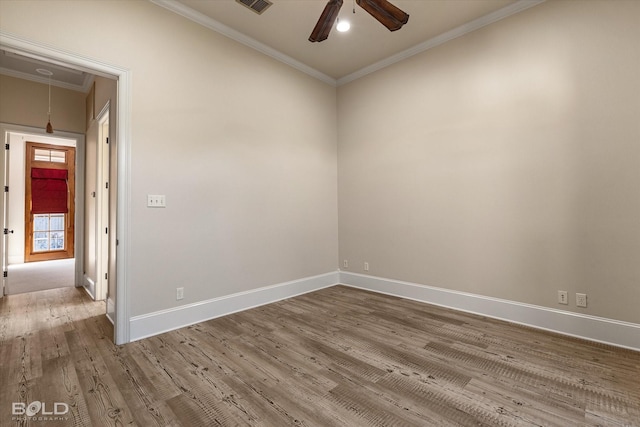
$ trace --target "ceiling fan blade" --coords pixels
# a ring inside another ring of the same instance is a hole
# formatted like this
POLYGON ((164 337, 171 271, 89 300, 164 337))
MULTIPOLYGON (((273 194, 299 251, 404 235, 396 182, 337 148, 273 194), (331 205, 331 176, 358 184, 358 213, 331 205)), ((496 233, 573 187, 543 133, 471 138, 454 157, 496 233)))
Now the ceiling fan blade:
POLYGON ((309 38, 309 41, 314 42, 320 42, 328 38, 328 36, 338 16, 339 12, 344 0, 329 0, 320 17, 309 38))
POLYGON ((386 0, 356 0, 357 4, 361 7, 382 24, 391 31, 395 31, 399 29, 408 22, 409 15, 397 7, 386 0))

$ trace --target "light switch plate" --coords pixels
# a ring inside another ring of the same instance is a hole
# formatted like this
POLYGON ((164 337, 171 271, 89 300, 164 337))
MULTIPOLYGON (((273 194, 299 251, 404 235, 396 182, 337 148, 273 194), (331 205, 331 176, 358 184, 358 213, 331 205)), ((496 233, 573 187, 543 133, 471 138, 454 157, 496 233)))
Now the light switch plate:
POLYGON ((166 196, 164 195, 148 195, 147 206, 147 207, 162 208, 166 207, 166 196))

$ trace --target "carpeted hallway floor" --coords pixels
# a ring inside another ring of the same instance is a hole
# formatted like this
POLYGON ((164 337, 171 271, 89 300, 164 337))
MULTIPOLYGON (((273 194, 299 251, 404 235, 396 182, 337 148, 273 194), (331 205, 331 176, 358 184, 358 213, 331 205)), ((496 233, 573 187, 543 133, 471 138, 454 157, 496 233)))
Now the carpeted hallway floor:
POLYGON ((8 272, 8 282, 6 288, 6 294, 10 295, 43 290, 65 287, 71 287, 75 286, 75 280, 74 276, 75 266, 75 259, 60 260, 36 262, 9 265, 8 272))

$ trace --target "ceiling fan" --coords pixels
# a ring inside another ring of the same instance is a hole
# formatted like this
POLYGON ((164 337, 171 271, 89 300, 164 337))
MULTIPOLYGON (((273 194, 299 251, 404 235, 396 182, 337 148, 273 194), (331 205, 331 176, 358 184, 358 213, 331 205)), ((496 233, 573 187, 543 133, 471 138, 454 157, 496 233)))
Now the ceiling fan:
MULTIPOLYGON (((409 15, 386 0, 356 0, 356 3, 387 28, 391 31, 395 31, 399 29, 408 22, 409 15)), ((329 33, 335 22, 344 0, 329 0, 310 36, 308 41, 315 42, 320 42, 328 38, 329 33)))

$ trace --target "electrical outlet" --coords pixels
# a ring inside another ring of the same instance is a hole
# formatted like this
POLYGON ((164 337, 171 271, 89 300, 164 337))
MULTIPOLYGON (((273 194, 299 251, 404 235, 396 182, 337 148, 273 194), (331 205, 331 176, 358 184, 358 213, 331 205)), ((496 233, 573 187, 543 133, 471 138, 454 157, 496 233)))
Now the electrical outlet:
POLYGON ((585 294, 580 293, 576 293, 576 306, 579 307, 587 307, 587 295, 585 294))
POLYGON ((561 304, 567 305, 568 303, 568 295, 567 291, 563 291, 559 290, 558 293, 558 303, 561 304))
POLYGON ((364 262, 364 271, 369 271, 369 264, 368 262, 364 262))
POLYGON ((180 287, 176 289, 176 300, 182 300, 184 297, 184 288, 182 287, 180 287))

